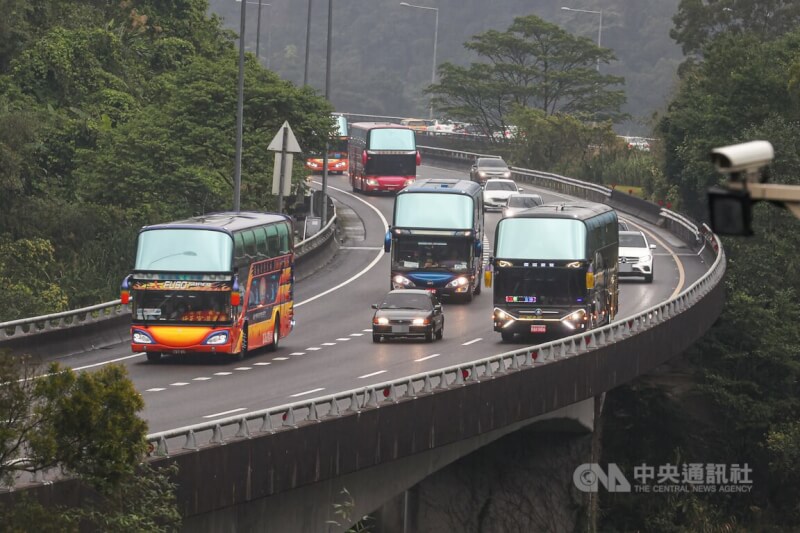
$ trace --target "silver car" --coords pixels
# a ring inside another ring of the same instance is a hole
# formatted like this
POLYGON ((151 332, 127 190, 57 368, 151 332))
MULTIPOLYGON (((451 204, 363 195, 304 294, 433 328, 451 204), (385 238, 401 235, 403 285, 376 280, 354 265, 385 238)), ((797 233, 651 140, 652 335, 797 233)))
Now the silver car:
POLYGON ((502 178, 507 179, 511 178, 511 172, 508 166, 502 158, 496 157, 478 157, 475 161, 470 170, 470 180, 483 184, 489 179, 496 178, 502 178))
POLYGON ((644 233, 639 231, 619 231, 619 277, 634 276, 643 276, 645 281, 649 283, 653 281, 654 271, 654 266, 652 250, 656 248, 656 244, 650 244, 647 239, 644 233))
POLYGON ((543 204, 543 199, 539 194, 523 193, 516 193, 509 196, 506 204, 503 208, 503 217, 513 217, 517 213, 543 204))

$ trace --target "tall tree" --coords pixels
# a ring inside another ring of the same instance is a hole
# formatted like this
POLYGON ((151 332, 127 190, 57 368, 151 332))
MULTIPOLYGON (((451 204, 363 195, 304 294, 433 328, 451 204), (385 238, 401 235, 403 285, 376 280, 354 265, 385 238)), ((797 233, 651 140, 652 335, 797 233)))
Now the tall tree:
POLYGON ((559 113, 571 114, 587 120, 619 120, 624 117, 619 110, 625 99, 623 92, 611 88, 624 82, 620 77, 600 73, 597 67, 600 63, 607 64, 615 58, 611 50, 600 48, 588 39, 571 35, 556 25, 549 23, 534 15, 516 18, 508 30, 502 32, 491 30, 473 37, 465 46, 487 60, 487 63, 474 63, 468 68, 445 63, 439 67, 440 83, 431 85, 426 91, 434 96, 434 102, 438 109, 450 115, 483 125, 489 132, 504 128, 507 123, 507 115, 512 105, 537 108, 548 114, 559 113))

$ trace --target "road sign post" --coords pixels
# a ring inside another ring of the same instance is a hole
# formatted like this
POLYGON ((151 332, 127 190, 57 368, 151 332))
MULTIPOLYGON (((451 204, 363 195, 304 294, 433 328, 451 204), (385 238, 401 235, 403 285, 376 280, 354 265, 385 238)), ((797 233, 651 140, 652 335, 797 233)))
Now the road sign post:
POLYGON ((275 136, 268 146, 268 150, 279 152, 276 156, 275 167, 273 173, 273 194, 278 194, 278 212, 283 212, 283 196, 290 194, 290 189, 292 165, 292 153, 300 153, 301 149, 292 131, 288 121, 285 121, 280 130, 275 136), (289 178, 287 183, 287 173, 289 178))

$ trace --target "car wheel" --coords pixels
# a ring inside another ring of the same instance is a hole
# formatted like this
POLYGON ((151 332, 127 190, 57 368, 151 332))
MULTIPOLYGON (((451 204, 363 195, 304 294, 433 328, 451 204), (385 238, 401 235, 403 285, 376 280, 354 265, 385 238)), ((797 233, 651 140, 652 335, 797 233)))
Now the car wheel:
POLYGON ((162 356, 162 352, 147 352, 146 354, 147 360, 148 362, 155 363, 161 360, 162 356))
POLYGON ((509 342, 513 341, 514 337, 514 333, 512 332, 503 331, 502 333, 501 331, 501 337, 504 343, 505 342, 509 342))
POLYGON ((472 290, 468 290, 464 295, 464 300, 466 303, 470 303, 473 299, 473 292, 472 290))
POLYGON ((648 283, 652 283, 653 279, 654 272, 650 274, 645 276, 645 281, 648 283))
POLYGON ((425 341, 429 343, 434 341, 434 326, 432 325, 430 329, 425 333, 425 341))
POLYGON ((444 322, 443 320, 440 328, 436 335, 436 339, 439 340, 440 340, 443 338, 444 322))
POLYGON ((235 359, 238 361, 242 361, 246 356, 248 344, 247 324, 243 325, 242 342, 240 351, 235 354, 235 359))
POLYGON ((380 343, 381 341, 381 336, 377 334, 373 334, 372 337, 373 343, 380 343))
POLYGON ((481 281, 482 280, 478 279, 474 290, 474 295, 479 295, 481 294, 482 286, 481 281))
POLYGON ((279 348, 280 334, 280 314, 276 314, 274 328, 273 327, 272 343, 269 347, 269 351, 274 352, 279 348))

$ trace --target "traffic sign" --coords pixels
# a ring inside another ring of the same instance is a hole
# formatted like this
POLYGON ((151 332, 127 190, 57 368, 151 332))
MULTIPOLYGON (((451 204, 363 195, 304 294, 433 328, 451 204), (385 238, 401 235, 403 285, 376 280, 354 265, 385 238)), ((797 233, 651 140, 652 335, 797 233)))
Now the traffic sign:
POLYGON ((296 138, 289 124, 286 120, 268 146, 267 149, 271 151, 285 151, 291 153, 301 153, 302 151, 296 138), (285 137, 286 141, 284 146, 284 127, 287 131, 285 137))

